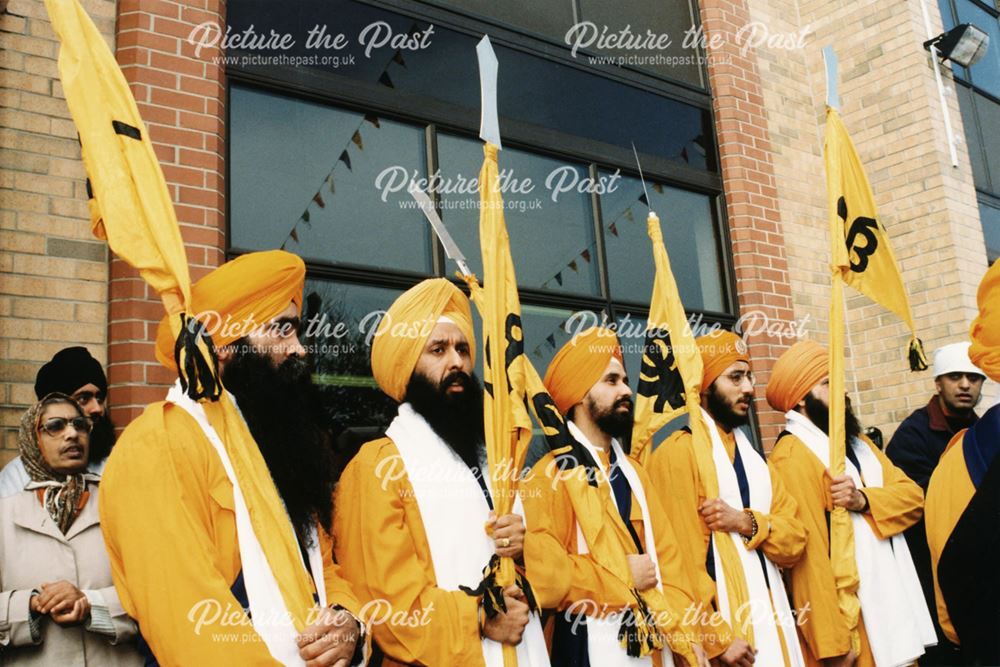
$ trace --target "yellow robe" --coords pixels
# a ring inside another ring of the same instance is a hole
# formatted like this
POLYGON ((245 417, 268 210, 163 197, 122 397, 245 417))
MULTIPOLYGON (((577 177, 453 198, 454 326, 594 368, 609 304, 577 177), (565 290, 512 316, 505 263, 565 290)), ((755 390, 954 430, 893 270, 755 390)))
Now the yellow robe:
MULTIPOLYGON (((230 589, 241 570, 232 488, 219 457, 197 423, 181 408, 165 403, 153 403, 125 430, 115 447, 102 476, 100 506, 101 524, 110 560, 113 580, 125 611, 139 622, 141 632, 161 665, 277 665, 262 640, 250 624, 230 589)), ((328 604, 339 604, 356 615, 360 612, 356 597, 332 560, 332 541, 323 529, 319 530, 328 604)))
POLYGON ((387 657, 386 666, 408 663, 436 666, 440 665, 485 666, 479 633, 479 599, 460 591, 449 591, 437 587, 430 549, 412 485, 406 475, 386 475, 385 461, 401 462, 399 450, 390 439, 384 438, 365 444, 344 471, 336 490, 334 525, 336 559, 372 619, 372 635, 387 657))
MULTIPOLYGON (((829 491, 830 479, 822 462, 797 436, 787 434, 778 440, 769 458, 769 464, 797 501, 799 518, 806 526, 808 536, 803 558, 785 575, 789 580, 793 606, 797 610, 806 610, 798 623, 807 664, 816 665, 822 659, 846 654, 850 649, 850 632, 840 612, 829 553, 829 532, 826 513, 833 509, 829 491)), ((863 437, 863 441, 870 447, 882 466, 884 486, 862 489, 869 501, 869 510, 864 517, 881 540, 901 533, 919 520, 922 514, 923 494, 919 486, 897 467, 869 440, 863 437)), ((874 661, 861 620, 861 653, 857 667, 874 667, 874 661)))
POLYGON ((953 437, 932 475, 928 486, 925 516, 928 544, 931 556, 937 614, 942 630, 950 641, 958 645, 959 640, 949 615, 939 587, 937 574, 938 564, 948 539, 976 491, 968 472, 962 442, 965 433, 964 429, 953 437))
MULTIPOLYGON (((694 570, 693 582, 698 601, 706 611, 718 609, 715 583, 706 568, 710 532, 698 511, 699 504, 707 498, 704 485, 697 467, 691 434, 683 429, 673 433, 653 452, 650 463, 650 476, 664 501, 664 506, 681 543, 687 550, 686 554, 694 570)), ((749 550, 761 549, 766 557, 780 567, 787 568, 795 564, 801 556, 806 542, 806 529, 796 517, 796 503, 768 463, 771 472, 772 490, 771 512, 767 515, 753 510, 759 532, 744 546, 749 550)), ((719 616, 717 626, 707 636, 713 640, 704 645, 710 657, 717 657, 731 644, 734 638, 730 625, 719 616)), ((717 427, 731 462, 735 459, 735 436, 717 427)))
MULTIPOLYGON (((563 612, 575 602, 594 601, 599 604, 604 615, 618 611, 635 602, 629 588, 587 554, 578 554, 576 519, 571 501, 564 484, 553 478, 559 469, 552 463, 555 455, 550 452, 538 461, 523 484, 522 493, 528 531, 524 553, 527 574, 540 608, 563 612)), ((696 643, 702 628, 697 623, 690 583, 690 570, 678 546, 677 537, 647 474, 638 462, 630 457, 630 461, 642 484, 653 524, 653 532, 665 599, 668 609, 682 621, 681 632, 687 633, 688 643, 696 643)), ((645 551, 645 528, 641 508, 633 491, 630 521, 645 551)), ((610 492, 603 488, 594 491, 601 493, 609 506, 613 504, 610 492)), ((606 470, 611 463, 606 453, 599 452, 606 470)), ((654 665, 661 665, 658 651, 654 656, 654 665)), ((634 544, 627 553, 637 554, 634 544)), ((607 511, 618 513, 617 506, 607 511)))

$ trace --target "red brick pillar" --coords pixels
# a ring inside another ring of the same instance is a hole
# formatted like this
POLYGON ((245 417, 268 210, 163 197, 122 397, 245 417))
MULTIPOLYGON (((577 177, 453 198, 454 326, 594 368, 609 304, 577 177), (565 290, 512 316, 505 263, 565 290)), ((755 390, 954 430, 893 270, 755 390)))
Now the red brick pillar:
MULTIPOLYGON (((711 50, 708 71, 711 88, 735 270, 740 314, 757 313, 773 322, 790 323, 794 317, 782 228, 779 214, 772 154, 756 56, 752 48, 742 54, 738 33, 750 20, 746 0, 700 0, 701 16, 707 43, 718 42, 719 47, 711 50)), ((764 389, 774 362, 788 344, 762 333, 751 337, 749 341, 754 371, 758 378, 756 404, 765 448, 770 450, 785 419, 768 406, 764 398, 764 389)))
MULTIPOLYGON (((224 261, 224 124, 225 78, 219 48, 204 48, 196 56, 196 46, 187 39, 195 27, 209 21, 225 31, 225 0, 119 0, 115 53, 137 102, 162 167, 178 217, 193 281, 224 261)), ((154 348, 157 326, 164 313, 158 296, 152 293, 134 270, 119 259, 112 259, 110 270, 108 371, 115 422, 122 427, 139 415, 146 404, 162 399, 174 376, 155 361, 154 348)))

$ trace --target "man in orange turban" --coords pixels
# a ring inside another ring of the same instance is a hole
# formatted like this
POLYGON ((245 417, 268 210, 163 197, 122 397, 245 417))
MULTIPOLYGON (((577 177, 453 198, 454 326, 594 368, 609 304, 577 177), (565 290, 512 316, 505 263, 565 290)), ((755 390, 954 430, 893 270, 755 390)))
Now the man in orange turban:
POLYGON ((525 528, 520 514, 495 517, 486 465, 482 388, 473 373, 475 341, 468 298, 450 281, 440 278, 421 282, 401 295, 390 307, 377 328, 372 345, 372 371, 378 386, 401 405, 384 438, 366 443, 346 468, 337 487, 334 523, 337 559, 365 605, 374 640, 385 657, 384 665, 418 664, 502 667, 502 644, 516 645, 520 664, 538 667, 549 665, 537 616, 530 619, 524 592, 512 585, 503 592, 506 611, 487 619, 479 586, 484 568, 495 554, 521 559, 525 528))
MULTIPOLYGON (((328 433, 319 419, 306 353, 298 337, 305 269, 302 259, 282 251, 251 253, 220 266, 192 286, 193 310, 215 342, 223 382, 243 419, 217 432, 206 416, 207 406, 191 401, 176 384, 164 401, 153 403, 124 431, 102 476, 100 512, 114 580, 125 610, 139 622, 148 658, 169 665, 234 664, 333 664, 360 660, 358 602, 333 560, 331 539, 333 472, 328 433), (311 609, 289 609, 283 596, 273 598, 275 580, 279 587, 291 581, 305 581, 307 600, 323 603, 319 616, 307 617, 311 609), (310 623, 297 638, 293 627, 282 641, 274 639, 265 623, 291 613, 301 613, 310 623), (274 509, 266 500, 276 498, 277 509, 262 532, 252 521, 248 508, 259 514, 274 509), (266 555, 291 553, 286 569, 274 569, 266 555), (239 459, 236 442, 252 449, 239 459)), ((160 324, 156 354, 161 363, 176 371, 172 338, 166 318, 160 324)))
MULTIPOLYGON (((685 615, 693 604, 688 575, 670 523, 661 510, 660 501, 640 464, 626 455, 619 440, 629 432, 633 417, 633 405, 616 333, 596 326, 576 335, 560 349, 548 367, 543 382, 558 409, 567 416, 567 429, 582 447, 578 453, 594 485, 582 484, 586 493, 574 500, 566 486, 572 482, 559 473, 558 452, 550 452, 537 462, 525 483, 524 501, 531 539, 525 549, 525 562, 540 607, 556 610, 552 660, 555 665, 587 664, 614 667, 636 663, 619 644, 619 616, 636 601, 629 582, 661 621, 655 629, 663 634, 675 664, 708 665, 696 633, 685 615), (609 527, 588 538, 588 527, 577 513, 587 507, 600 514, 593 524, 609 527), (620 577, 609 570, 608 554, 624 569, 620 577)), ((665 659, 657 650, 651 658, 657 666, 665 659)))
MULTIPOLYGON (((937 613, 942 629, 951 641, 959 644, 966 664, 1000 664, 1000 575, 996 566, 1000 555, 1000 474, 1000 405, 994 405, 972 426, 954 436, 930 479, 926 502, 926 527, 936 591, 937 613)), ((979 312, 971 327, 969 359, 993 381, 1000 381, 1000 262, 995 262, 984 276, 977 293, 979 312)))
POLYGON ((790 570, 793 605, 800 610, 799 625, 808 664, 852 664, 856 658, 858 665, 910 664, 936 642, 933 625, 903 533, 922 517, 922 490, 861 432, 861 426, 846 400, 847 457, 845 475, 833 478, 830 472, 828 350, 816 342, 809 340, 796 342, 775 362, 765 395, 772 408, 785 413, 786 425, 772 452, 769 463, 798 502, 798 516, 809 532, 803 559, 790 570), (851 650, 851 630, 840 612, 830 552, 828 517, 833 507, 845 507, 851 514, 859 583, 861 653, 856 657, 851 650))
POLYGON ((799 666, 801 658, 793 623, 783 611, 787 607, 778 567, 790 567, 798 561, 805 543, 805 530, 795 515, 795 501, 739 428, 747 424, 754 393, 754 378, 745 341, 734 333, 716 330, 695 340, 703 362, 701 414, 711 441, 711 451, 695 451, 707 445, 695 441, 688 426, 674 432, 652 453, 650 474, 658 488, 664 489, 665 509, 689 554, 694 572, 694 587, 702 610, 717 609, 725 613, 710 636, 709 655, 725 665, 745 665, 757 660, 769 665, 799 666), (753 612, 748 622, 735 623, 741 612, 731 607, 729 590, 723 587, 726 581, 745 581, 747 598, 740 606, 769 612, 753 612), (736 551, 715 547, 715 538, 725 532, 735 537, 736 551))

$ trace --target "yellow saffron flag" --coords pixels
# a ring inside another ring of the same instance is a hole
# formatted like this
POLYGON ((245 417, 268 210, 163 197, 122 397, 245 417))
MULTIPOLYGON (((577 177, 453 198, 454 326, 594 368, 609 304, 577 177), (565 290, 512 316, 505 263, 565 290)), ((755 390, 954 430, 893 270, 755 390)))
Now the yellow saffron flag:
POLYGON ((828 106, 824 150, 834 270, 844 282, 899 316, 909 328, 911 335, 908 354, 911 370, 926 370, 927 362, 920 342, 917 338, 906 290, 886 230, 879 220, 872 190, 852 141, 836 110, 828 106))
MULTIPOLYGON (((832 264, 829 364, 830 372, 829 406, 830 422, 828 430, 831 447, 831 473, 836 477, 844 474, 846 451, 844 347, 844 306, 843 283, 848 284, 901 317, 910 329, 909 361, 912 370, 924 370, 927 366, 920 341, 916 337, 907 295, 886 231, 879 221, 872 190, 852 141, 836 110, 828 106, 824 145, 832 264)), ((860 605, 857 595, 859 580, 851 518, 845 508, 835 508, 830 516, 831 561, 840 609, 851 631, 852 649, 860 653, 859 617, 860 605)))
POLYGON ((651 210, 647 220, 647 231, 651 241, 655 267, 655 276, 635 403, 635 414, 630 455, 645 464, 652 449, 652 440, 656 432, 675 418, 686 412, 692 415, 698 414, 699 398, 703 368, 701 356, 695 343, 671 268, 668 254, 665 248, 659 218, 651 210))
MULTIPOLYGON (((510 511, 532 433, 532 414, 551 449, 557 452, 558 479, 565 484, 578 523, 592 557, 633 594, 635 601, 630 618, 622 624, 633 632, 622 635, 622 647, 634 657, 646 656, 669 642, 673 651, 695 664, 688 640, 682 638, 680 613, 668 613, 665 598, 656 589, 640 593, 633 587, 625 547, 632 539, 622 522, 609 522, 606 512, 606 493, 587 472, 587 466, 597 467, 583 446, 573 439, 563 418, 524 351, 519 298, 499 187, 496 145, 484 145, 485 159, 480 174, 480 238, 484 272, 482 288, 473 276, 464 276, 483 322, 485 417, 488 457, 497 515, 510 511)), ((491 574, 499 586, 515 582, 528 592, 531 586, 514 571, 513 564, 501 559, 491 574)))
MULTIPOLYGON (((655 268, 655 277, 635 404, 635 413, 631 449, 632 456, 645 463, 652 449, 652 439, 657 431, 676 417, 687 413, 694 443, 696 462, 708 498, 719 497, 717 473, 712 456, 712 442, 700 410, 700 394, 703 372, 703 361, 694 340, 671 268, 658 216, 650 210, 647 220, 647 232, 651 242, 655 268)), ((725 533, 712 538, 723 567, 730 609, 734 610, 735 618, 730 619, 734 632, 753 645, 754 636, 748 601, 749 594, 739 555, 733 542, 725 533)))
POLYGON ((190 275, 184 248, 169 191, 129 86, 105 40, 77 0, 44 0, 52 25, 61 43, 57 65, 69 109, 79 134, 84 165, 88 176, 92 230, 96 237, 106 240, 112 251, 134 268, 161 297, 177 341, 175 356, 184 389, 194 399, 211 399, 203 403, 207 416, 225 445, 247 505, 255 533, 280 588, 283 599, 296 627, 301 631, 314 604, 312 583, 302 561, 294 530, 258 448, 241 417, 222 390, 213 344, 201 324, 188 315, 191 293, 190 275))
MULTIPOLYGON (((519 478, 531 439, 531 421, 523 400, 522 362, 524 345, 519 302, 500 190, 496 146, 488 143, 484 145, 484 159, 479 176, 480 194, 480 235, 484 274, 484 288, 471 291, 483 321, 484 411, 486 445, 495 511, 498 517, 511 512, 519 478)), ((487 588, 483 604, 502 602, 502 589, 517 582, 524 589, 527 585, 523 578, 519 581, 512 558, 504 557, 492 566, 487 578, 493 577, 496 585, 487 588)), ((504 665, 510 667, 517 664, 516 647, 505 644, 503 648, 504 665)))

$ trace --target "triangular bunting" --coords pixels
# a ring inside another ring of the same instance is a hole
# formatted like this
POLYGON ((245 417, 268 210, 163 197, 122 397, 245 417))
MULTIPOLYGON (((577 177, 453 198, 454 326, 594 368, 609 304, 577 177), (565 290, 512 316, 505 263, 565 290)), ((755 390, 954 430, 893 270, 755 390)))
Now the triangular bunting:
POLYGON ((363 151, 363 141, 361 136, 360 131, 356 131, 352 137, 352 142, 357 145, 359 149, 363 151))
POLYGON ((664 190, 663 189, 663 185, 655 182, 651 184, 654 191, 660 194, 662 194, 664 190))
POLYGON ((400 51, 396 51, 392 59, 392 61, 400 65, 401 66, 406 67, 406 64, 400 51))
POLYGON ((368 114, 365 116, 365 120, 377 128, 380 128, 380 120, 376 115, 372 114, 368 114))
POLYGON ((554 334, 550 334, 546 339, 546 341, 549 345, 550 347, 555 348, 556 342, 555 344, 555 339, 554 334))
POLYGON ((305 210, 301 217, 301 221, 308 223, 310 222, 310 214, 308 210, 309 209, 305 210))
POLYGON ((313 201, 321 208, 325 208, 325 203, 320 192, 318 192, 313 196, 313 201))
POLYGON ((634 222, 634 216, 632 211, 631 208, 624 210, 623 216, 630 222, 634 222))
POLYGON ((561 286, 563 285, 563 281, 561 272, 560 272, 555 275, 556 282, 561 286))
POLYGON ((348 169, 351 170, 351 166, 350 157, 348 152, 345 148, 339 159, 340 161, 344 162, 348 169))
POLYGON ((649 206, 649 202, 645 192, 643 192, 639 197, 639 201, 648 207, 649 206))
POLYGON ((378 82, 381 84, 390 88, 394 88, 394 85, 389 77, 387 72, 383 72, 383 74, 379 77, 378 82))
POLYGON ((589 250, 590 249, 585 249, 581 254, 582 257, 589 263, 591 260, 591 254, 589 250))
POLYGON ((612 223, 609 228, 609 230, 615 237, 619 237, 618 231, 616 225, 616 223, 612 223))
POLYGON ((293 228, 290 233, 290 237, 297 243, 299 243, 299 237, 298 239, 297 229, 293 228))
POLYGON ((579 272, 576 260, 572 260, 568 265, 573 271, 578 273, 579 272))

